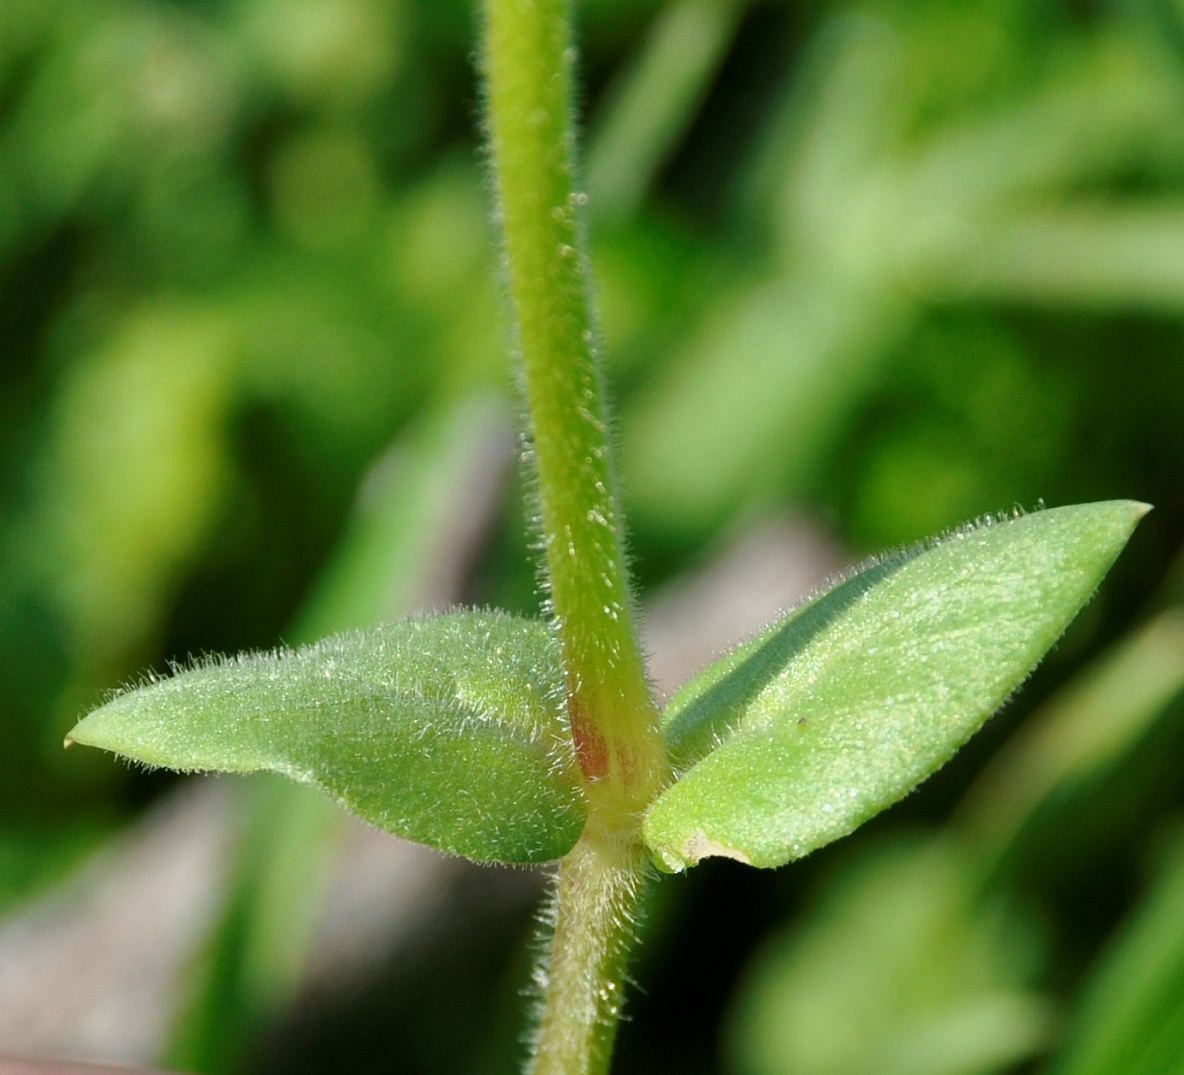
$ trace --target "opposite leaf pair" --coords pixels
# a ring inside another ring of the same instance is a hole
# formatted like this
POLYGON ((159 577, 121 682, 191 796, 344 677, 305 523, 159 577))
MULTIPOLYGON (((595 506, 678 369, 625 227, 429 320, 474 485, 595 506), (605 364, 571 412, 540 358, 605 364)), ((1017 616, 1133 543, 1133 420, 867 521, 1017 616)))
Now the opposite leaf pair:
MULTIPOLYGON (((810 601, 702 672, 674 697, 662 718, 666 740, 679 777, 656 798, 644 817, 643 840, 659 866, 677 871, 710 855, 725 855, 760 866, 778 866, 844 835, 904 795, 945 762, 1022 681, 1089 598, 1148 507, 1114 500, 986 522, 875 562, 810 601)), ((566 717, 563 671, 558 646, 546 624, 495 612, 452 612, 337 636, 298 650, 210 661, 120 694, 79 723, 67 740, 110 749, 141 762, 183 770, 275 771, 322 788, 363 818, 396 834, 481 861, 532 863, 563 857, 579 838, 586 810, 566 717)))

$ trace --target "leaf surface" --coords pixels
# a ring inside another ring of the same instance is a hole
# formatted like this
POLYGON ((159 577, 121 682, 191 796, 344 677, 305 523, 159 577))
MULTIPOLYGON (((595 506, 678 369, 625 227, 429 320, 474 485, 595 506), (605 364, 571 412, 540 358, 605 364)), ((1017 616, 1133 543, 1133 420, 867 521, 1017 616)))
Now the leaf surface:
POLYGON ((711 855, 725 855, 760 866, 777 866, 832 842, 897 800, 950 758, 1027 675, 1089 598, 1148 508, 1135 502, 1117 501, 1055 509, 965 528, 939 540, 880 560, 808 603, 701 673, 673 698, 663 719, 680 778, 660 796, 645 819, 644 838, 660 864, 675 871, 711 855))
POLYGON ((337 635, 297 650, 213 660, 119 695, 81 721, 66 740, 105 748, 147 764, 183 770, 274 771, 318 786, 371 823, 402 836, 481 861, 532 863, 562 857, 578 838, 585 812, 563 704, 563 680, 557 647, 545 625, 499 613, 455 612, 337 635))

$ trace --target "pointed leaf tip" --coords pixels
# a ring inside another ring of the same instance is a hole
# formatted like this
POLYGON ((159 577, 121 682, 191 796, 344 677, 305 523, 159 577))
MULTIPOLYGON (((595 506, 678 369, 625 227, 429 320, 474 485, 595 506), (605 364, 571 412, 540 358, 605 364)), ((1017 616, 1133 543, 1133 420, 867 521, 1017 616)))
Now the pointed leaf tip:
POLYGON ((1026 677, 1091 596, 1149 506, 1134 501, 1112 501, 1048 510, 975 524, 932 542, 879 560, 798 609, 694 678, 671 702, 663 720, 674 757, 681 761, 682 776, 658 798, 644 821, 644 837, 658 864, 677 871, 719 851, 762 867, 781 865, 841 837, 907 793, 948 760, 1026 677))
POLYGON ((563 706, 563 679, 556 645, 545 625, 499 613, 455 612, 339 635, 297 650, 212 661, 120 694, 81 721, 65 739, 110 750, 150 765, 176 769, 239 772, 269 769, 318 786, 371 823, 405 837, 481 861, 526 863, 554 859, 566 853, 578 838, 585 812, 563 706))

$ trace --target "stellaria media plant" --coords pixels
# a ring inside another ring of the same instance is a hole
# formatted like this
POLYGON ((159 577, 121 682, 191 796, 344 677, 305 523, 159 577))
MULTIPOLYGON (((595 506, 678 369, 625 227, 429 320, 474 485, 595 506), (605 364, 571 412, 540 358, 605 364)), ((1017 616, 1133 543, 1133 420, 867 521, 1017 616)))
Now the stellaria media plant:
POLYGON ((492 611, 456 611, 343 634, 300 649, 209 661, 120 694, 81 721, 66 740, 106 748, 148 764, 183 770, 274 771, 320 787, 367 820, 389 831, 484 863, 556 863, 527 1070, 538 1075, 586 1075, 608 1071, 642 888, 658 872, 680 872, 709 856, 725 856, 760 867, 780 866, 839 838, 906 794, 945 762, 1015 689, 1088 600, 1147 509, 1142 503, 1111 501, 989 519, 869 563, 695 676, 661 711, 652 696, 637 635, 589 292, 572 121, 573 54, 570 0, 483 0, 486 119, 517 364, 526 397, 527 434, 546 584, 546 617, 534 621, 492 611))

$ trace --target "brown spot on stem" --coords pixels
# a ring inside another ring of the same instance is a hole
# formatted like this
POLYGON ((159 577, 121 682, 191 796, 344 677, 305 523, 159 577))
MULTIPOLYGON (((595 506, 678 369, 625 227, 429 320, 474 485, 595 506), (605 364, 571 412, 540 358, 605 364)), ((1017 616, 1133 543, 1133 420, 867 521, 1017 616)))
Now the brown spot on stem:
POLYGON ((572 735, 578 761, 585 778, 591 781, 603 780, 608 774, 608 747, 604 738, 591 720, 586 715, 574 694, 569 694, 568 705, 572 735))
POLYGON ((619 746, 616 752, 616 759, 622 782, 625 787, 633 787, 638 781, 640 766, 636 750, 625 746, 619 746))

